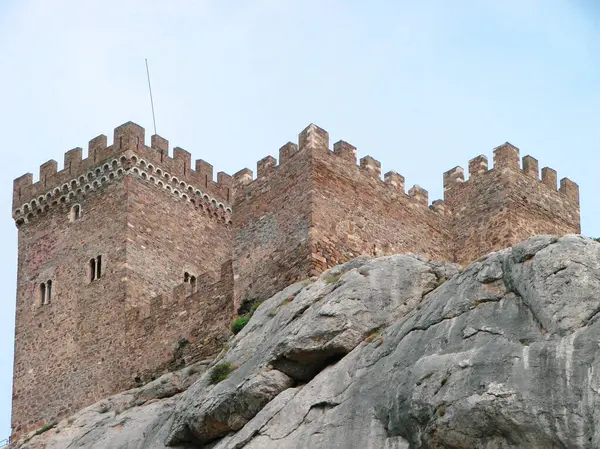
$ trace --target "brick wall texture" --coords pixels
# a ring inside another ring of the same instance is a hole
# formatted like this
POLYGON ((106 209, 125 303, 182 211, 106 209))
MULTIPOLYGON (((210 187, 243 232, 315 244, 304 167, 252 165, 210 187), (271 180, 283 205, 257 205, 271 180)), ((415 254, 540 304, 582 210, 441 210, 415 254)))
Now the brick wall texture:
POLYGON ((558 188, 556 171, 544 167, 539 175, 538 161, 528 155, 521 160, 518 148, 506 143, 495 149, 492 169, 484 155, 469 161, 468 180, 459 166, 444 174, 444 199, 429 204, 427 191, 416 185, 405 192, 404 178, 391 170, 381 177, 381 163, 367 155, 357 162, 356 148, 341 140, 330 150, 328 133, 312 124, 300 134, 298 144, 288 143, 279 150, 279 161, 269 156, 258 162, 256 180, 247 168, 231 176, 219 172, 213 181, 213 166, 200 159, 193 166, 189 152, 176 147, 170 157, 167 140, 155 135, 146 147, 144 129, 130 122, 115 129, 112 146, 103 135, 90 141, 87 159, 79 147, 66 153, 62 171, 54 160, 41 165, 39 182, 33 183, 31 173, 14 180, 13 216, 19 229, 18 277, 13 398, 13 438, 58 420, 91 403, 185 364, 217 354, 228 337, 231 318, 245 301, 264 299, 290 283, 311 277, 362 254, 376 256, 413 251, 433 259, 467 263, 491 251, 512 245, 535 234, 580 233, 578 185, 563 177, 558 188), (102 276, 93 280, 91 260, 96 261, 101 256, 102 276), (52 293, 49 303, 42 302, 42 283, 47 293, 50 280, 52 293))

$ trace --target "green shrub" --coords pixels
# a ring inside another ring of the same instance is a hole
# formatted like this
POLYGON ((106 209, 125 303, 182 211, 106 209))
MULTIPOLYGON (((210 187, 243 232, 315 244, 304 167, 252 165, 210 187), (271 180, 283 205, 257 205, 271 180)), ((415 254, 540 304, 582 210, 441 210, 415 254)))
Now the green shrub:
POLYGON ((246 325, 249 322, 250 318, 249 316, 242 316, 234 320, 231 326, 231 331, 235 334, 239 333, 246 325))
POLYGON ((214 385, 226 379, 229 375, 234 369, 233 365, 229 362, 225 362, 217 365, 212 369, 209 380, 210 384, 214 385))
POLYGON ((56 426, 56 423, 52 423, 44 426, 40 429, 35 432, 35 435, 40 435, 53 428, 56 426))

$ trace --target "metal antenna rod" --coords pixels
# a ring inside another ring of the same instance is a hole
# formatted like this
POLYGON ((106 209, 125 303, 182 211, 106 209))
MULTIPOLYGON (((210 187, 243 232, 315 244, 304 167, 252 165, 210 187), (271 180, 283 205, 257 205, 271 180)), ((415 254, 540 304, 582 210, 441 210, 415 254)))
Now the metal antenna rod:
POLYGON ((151 87, 149 71, 147 59, 145 59, 146 66, 147 72, 148 84, 151 103, 152 113, 154 129, 154 134, 157 135, 156 128, 155 114, 154 110, 153 99, 151 87))

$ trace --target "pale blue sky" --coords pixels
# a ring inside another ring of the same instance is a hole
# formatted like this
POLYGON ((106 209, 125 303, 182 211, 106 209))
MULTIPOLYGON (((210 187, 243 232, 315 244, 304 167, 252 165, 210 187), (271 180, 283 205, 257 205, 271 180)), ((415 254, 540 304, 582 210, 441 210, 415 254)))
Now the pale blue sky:
POLYGON ((5 246, 0 255, 0 280, 4 293, 0 323, 0 439, 9 435, 17 233, 11 218, 12 179, 28 171, 38 175, 38 165, 52 158, 62 164, 63 152, 77 146, 86 148, 88 140, 102 132, 111 138, 113 128, 130 119, 145 127, 149 137, 152 126, 143 59, 149 57, 159 134, 214 165, 216 170, 232 173, 246 166, 254 170, 256 161, 269 154, 277 156, 277 149, 313 121, 330 132, 332 142, 343 139, 357 146, 360 157, 368 154, 382 161, 383 171, 394 170, 406 176, 407 188, 416 183, 430 191, 430 200, 442 197, 442 172, 483 153, 491 159, 493 147, 508 140, 515 146, 580 184, 583 234, 600 235, 600 160, 600 2, 593 0, 519 0, 343 1, 339 0, 149 1, 0 0, 0 122, 4 161, 0 166, 0 228, 5 246))

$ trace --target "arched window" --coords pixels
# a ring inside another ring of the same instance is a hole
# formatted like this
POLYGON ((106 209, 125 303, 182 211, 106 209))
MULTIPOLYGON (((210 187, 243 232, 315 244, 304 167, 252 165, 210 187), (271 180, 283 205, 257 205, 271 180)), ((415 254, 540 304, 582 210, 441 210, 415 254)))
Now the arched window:
POLYGON ((70 221, 72 222, 77 220, 80 219, 81 215, 81 207, 79 204, 75 204, 71 209, 70 216, 70 221))
POLYGON ((47 282, 41 283, 39 289, 40 301, 41 305, 46 305, 50 304, 52 297, 52 282, 53 281, 49 280, 47 282))
POLYGON ((188 272, 185 272, 184 275, 184 283, 188 283, 190 280, 190 276, 188 272))
POLYGON ((46 284, 46 304, 48 304, 51 302, 52 296, 52 281, 50 280, 48 280, 46 284))
POLYGON ((89 274, 90 282, 100 279, 102 276, 102 257, 103 256, 99 255, 95 258, 90 259, 89 264, 89 274))

